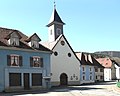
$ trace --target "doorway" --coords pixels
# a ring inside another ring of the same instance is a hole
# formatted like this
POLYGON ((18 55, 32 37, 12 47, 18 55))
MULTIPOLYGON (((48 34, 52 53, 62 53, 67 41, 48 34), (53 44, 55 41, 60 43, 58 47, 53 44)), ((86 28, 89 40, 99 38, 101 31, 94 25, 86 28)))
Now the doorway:
POLYGON ((60 85, 68 85, 68 79, 67 74, 63 73, 60 75, 60 85))
POLYGON ((30 90, 29 79, 29 73, 24 73, 24 89, 28 90, 29 88, 30 90))

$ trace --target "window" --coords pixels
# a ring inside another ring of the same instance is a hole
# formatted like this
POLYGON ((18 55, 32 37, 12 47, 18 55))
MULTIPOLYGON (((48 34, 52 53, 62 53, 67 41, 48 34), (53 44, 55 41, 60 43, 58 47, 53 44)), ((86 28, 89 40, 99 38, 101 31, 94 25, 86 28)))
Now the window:
POLYGON ((42 86, 42 74, 40 73, 32 73, 32 86, 42 86))
POLYGON ((62 29, 58 28, 56 29, 57 33, 56 35, 59 36, 61 34, 61 30, 62 29))
POLYGON ((103 79, 103 76, 100 76, 100 79, 103 79))
POLYGON ((82 73, 85 74, 85 72, 82 73))
POLYGON ((96 78, 97 79, 98 79, 97 75, 96 78))
POLYGON ((103 72, 103 70, 104 69, 100 68, 100 72, 103 72))
POLYGON ((90 71, 92 71, 92 68, 90 66, 90 71))
POLYGON ((41 58, 38 56, 33 56, 35 57, 30 57, 30 63, 31 67, 43 67, 43 58, 41 58))
POLYGON ((39 44, 38 41, 32 40, 31 43, 31 47, 38 48, 39 48, 39 44))
POLYGON ((95 68, 95 72, 98 72, 98 68, 95 68))
POLYGON ((22 66, 22 56, 16 55, 7 55, 7 60, 8 66, 22 66))
POLYGON ((63 45, 64 47, 65 43, 64 41, 63 41, 61 41, 61 45, 63 45))
POLYGON ((19 43, 21 42, 19 42, 22 37, 21 36, 17 30, 14 30, 14 31, 10 33, 10 34, 5 37, 5 39, 9 40, 8 41, 8 44, 12 46, 19 46, 19 43))
POLYGON ((52 35, 52 28, 50 31, 50 35, 52 35))
POLYGON ((35 33, 24 41, 28 42, 29 46, 35 48, 39 48, 39 43, 41 40, 37 34, 35 33))
POLYGON ((19 46, 19 38, 11 37, 9 41, 8 39, 9 44, 15 46, 19 46))
POLYGON ((85 67, 82 67, 82 71, 85 71, 85 67))
POLYGON ((83 76, 83 80, 85 80, 85 76, 83 76))
POLYGON ((21 73, 9 73, 9 86, 21 86, 21 73))
POLYGON ((9 36, 5 38, 7 39, 9 44, 13 46, 19 46, 19 40, 21 37, 17 32, 13 32, 9 35, 7 35, 9 36))
POLYGON ((55 51, 54 54, 56 57, 58 54, 58 52, 55 51))
POLYGON ((71 53, 68 53, 68 57, 71 57, 71 53))
POLYGON ((19 57, 17 56, 11 56, 11 66, 19 66, 19 57))
POLYGON ((92 80, 92 76, 90 76, 90 80, 92 80))
POLYGON ((92 74, 92 72, 89 73, 92 74))

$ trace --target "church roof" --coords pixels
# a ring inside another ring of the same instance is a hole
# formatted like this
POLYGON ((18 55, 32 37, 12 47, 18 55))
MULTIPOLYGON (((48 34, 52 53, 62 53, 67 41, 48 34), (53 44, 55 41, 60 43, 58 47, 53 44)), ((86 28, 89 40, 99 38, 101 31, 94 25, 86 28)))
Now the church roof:
POLYGON ((58 43, 58 41, 59 43, 62 37, 63 37, 65 41, 69 47, 70 49, 73 53, 77 60, 80 62, 79 58, 77 56, 69 43, 66 38, 62 33, 55 41, 51 42, 48 41, 44 42, 40 42, 42 45, 49 49, 53 51, 56 46, 58 43))
POLYGON ((55 7, 52 13, 52 16, 51 16, 48 26, 47 24, 48 27, 55 22, 58 23, 60 23, 64 25, 65 24, 61 19, 57 12, 56 8, 55 7))

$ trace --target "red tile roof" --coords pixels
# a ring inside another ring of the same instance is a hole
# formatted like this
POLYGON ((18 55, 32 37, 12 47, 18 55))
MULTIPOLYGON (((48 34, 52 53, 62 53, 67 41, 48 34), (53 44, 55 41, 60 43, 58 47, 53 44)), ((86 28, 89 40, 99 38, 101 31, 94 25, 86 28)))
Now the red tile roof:
POLYGON ((108 58, 100 58, 96 59, 100 64, 106 68, 111 68, 112 67, 112 63, 111 59, 107 57, 108 58))

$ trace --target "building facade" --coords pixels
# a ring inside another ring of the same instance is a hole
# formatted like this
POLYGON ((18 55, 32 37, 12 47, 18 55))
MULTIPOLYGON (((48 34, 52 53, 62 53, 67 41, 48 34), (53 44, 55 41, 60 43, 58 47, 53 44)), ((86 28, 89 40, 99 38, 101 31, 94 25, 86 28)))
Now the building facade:
POLYGON ((104 81, 104 68, 95 58, 91 56, 91 60, 94 66, 95 70, 95 82, 102 81, 104 81))
POLYGON ((104 70, 104 81, 110 81, 116 79, 116 71, 115 64, 113 64, 112 60, 108 57, 104 58, 100 58, 96 59, 101 65, 105 67, 104 70))
POLYGON ((72 48, 65 37, 63 33, 63 25, 65 24, 61 19, 58 14, 56 10, 56 8, 54 8, 53 11, 51 18, 48 25, 47 24, 48 30, 49 40, 46 42, 42 42, 42 44, 53 51, 53 54, 51 56, 51 82, 52 86, 65 85, 79 85, 80 83, 79 84, 80 80, 80 76, 79 73, 80 63, 72 48))
POLYGON ((28 37, 19 31, 17 30, 10 29, 4 28, 0 28, 0 34, 3 34, 1 35, 0 36, 0 63, 1 61, 0 68, 0 77, 1 75, 0 84, 0 91, 12 91, 28 89, 36 89, 49 88, 51 87, 50 80, 50 56, 52 52, 51 51, 40 44, 39 45, 40 39, 36 33, 29 37, 28 37))
POLYGON ((76 53, 76 54, 79 59, 81 63, 80 70, 80 84, 93 83, 95 82, 95 72, 94 65, 89 61, 88 56, 88 55, 83 53, 77 52, 76 53))
POLYGON ((118 57, 112 57, 111 60, 115 67, 116 71, 116 79, 120 80, 120 58, 118 57))

